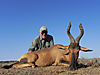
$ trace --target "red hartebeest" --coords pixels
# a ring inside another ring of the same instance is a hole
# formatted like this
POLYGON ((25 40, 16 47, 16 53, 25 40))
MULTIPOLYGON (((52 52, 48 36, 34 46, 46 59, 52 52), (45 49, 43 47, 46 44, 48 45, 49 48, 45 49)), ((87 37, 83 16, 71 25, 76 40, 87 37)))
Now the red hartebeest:
POLYGON ((70 22, 67 30, 67 33, 70 39, 70 45, 68 46, 64 46, 59 44, 57 45, 51 46, 53 47, 46 48, 42 50, 35 51, 31 53, 28 53, 23 55, 19 58, 17 63, 12 66, 17 68, 20 67, 33 66, 33 67, 37 65, 38 66, 46 66, 54 64, 55 65, 63 65, 68 66, 70 67, 70 71, 71 70, 78 68, 76 67, 78 56, 79 58, 79 52, 80 50, 86 52, 91 51, 93 51, 86 48, 80 46, 79 43, 80 40, 84 33, 84 31, 81 23, 79 27, 81 32, 79 36, 75 39, 73 37, 70 32, 71 24, 70 22), (69 63, 69 65, 66 65, 68 64, 61 62, 64 61, 69 63))

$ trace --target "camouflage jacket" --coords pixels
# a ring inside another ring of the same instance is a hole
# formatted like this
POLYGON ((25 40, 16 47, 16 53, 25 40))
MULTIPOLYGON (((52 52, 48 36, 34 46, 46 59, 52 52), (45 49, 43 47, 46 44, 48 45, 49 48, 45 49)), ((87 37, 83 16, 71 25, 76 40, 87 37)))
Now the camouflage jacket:
POLYGON ((40 36, 36 37, 32 43, 32 44, 29 49, 28 51, 32 51, 32 52, 37 50, 46 48, 50 47, 54 45, 53 37, 51 35, 47 35, 46 39, 41 39, 43 38, 39 35, 40 36))

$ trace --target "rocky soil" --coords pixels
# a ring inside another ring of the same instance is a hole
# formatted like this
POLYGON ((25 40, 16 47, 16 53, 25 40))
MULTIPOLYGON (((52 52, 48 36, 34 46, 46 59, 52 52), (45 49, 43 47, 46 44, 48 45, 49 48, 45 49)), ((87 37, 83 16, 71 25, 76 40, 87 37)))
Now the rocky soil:
POLYGON ((78 62, 78 70, 72 71, 70 71, 68 67, 62 66, 53 66, 41 67, 31 68, 33 67, 19 68, 8 68, 10 69, 1 68, 7 65, 10 65, 16 62, 17 61, 1 61, 0 64, 0 75, 100 75, 100 58, 95 58, 93 59, 79 59, 78 62))

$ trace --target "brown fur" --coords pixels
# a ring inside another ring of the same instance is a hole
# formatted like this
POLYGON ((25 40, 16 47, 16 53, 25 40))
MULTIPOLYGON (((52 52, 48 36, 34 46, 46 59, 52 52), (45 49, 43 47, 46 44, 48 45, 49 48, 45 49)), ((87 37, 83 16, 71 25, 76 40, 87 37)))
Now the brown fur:
MULTIPOLYGON (((51 47, 43 49, 44 50, 33 51, 35 52, 25 54, 21 56, 18 60, 18 61, 23 64, 19 64, 19 63, 12 66, 15 67, 21 67, 32 66, 36 65, 39 66, 46 66, 54 64, 57 65, 61 65, 60 61, 61 63, 62 59, 63 61, 67 61, 68 57, 66 57, 66 53, 68 52, 67 48, 68 50, 68 46, 64 46, 57 44, 59 45, 55 45, 51 47), (26 59, 26 61, 21 61, 24 59, 26 59), (31 63, 36 63, 34 65, 31 63), (63 49, 58 49, 61 48, 63 49), (67 50, 62 50, 65 49, 67 50), (29 64, 31 65, 26 65, 29 64)), ((61 64, 64 65, 66 64, 61 64)))
MULTIPOLYGON (((14 64, 13 67, 16 68, 26 67, 30 66, 34 67, 35 65, 39 66, 43 66, 56 65, 70 66, 71 64, 71 58, 73 51, 75 54, 75 61, 76 59, 75 65, 77 62, 77 61, 79 54, 79 50, 77 49, 72 50, 74 49, 69 49, 68 50, 69 46, 65 46, 58 44, 51 47, 47 48, 46 48, 42 50, 35 51, 31 53, 27 53, 21 56, 18 60, 19 63, 14 64), (69 64, 60 62, 62 61, 69 62, 69 64), (25 59, 26 59, 26 61, 22 60, 25 59)), ((90 51, 86 48, 82 47, 79 47, 83 49, 82 51, 88 51, 86 50, 90 51)), ((76 68, 76 65, 75 66, 76 68)))

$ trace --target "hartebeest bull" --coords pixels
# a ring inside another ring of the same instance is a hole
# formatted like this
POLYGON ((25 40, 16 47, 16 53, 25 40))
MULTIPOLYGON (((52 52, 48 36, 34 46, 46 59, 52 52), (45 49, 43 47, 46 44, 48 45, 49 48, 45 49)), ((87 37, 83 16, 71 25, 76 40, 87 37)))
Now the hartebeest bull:
POLYGON ((67 33, 70 39, 70 45, 68 46, 64 46, 59 44, 57 45, 51 46, 53 47, 46 48, 42 50, 34 51, 35 52, 25 54, 19 58, 17 63, 12 66, 15 67, 19 67, 34 66, 32 67, 37 66, 46 66, 54 64, 55 65, 63 65, 67 66, 67 63, 63 63, 62 61, 68 62, 69 64, 70 70, 76 69, 78 67, 76 67, 78 56, 79 58, 79 52, 80 50, 86 52, 91 51, 93 51, 86 48, 80 46, 79 43, 80 40, 84 33, 84 31, 81 23, 79 27, 81 32, 79 36, 75 39, 73 37, 70 32, 71 24, 70 22, 67 30, 67 33))

